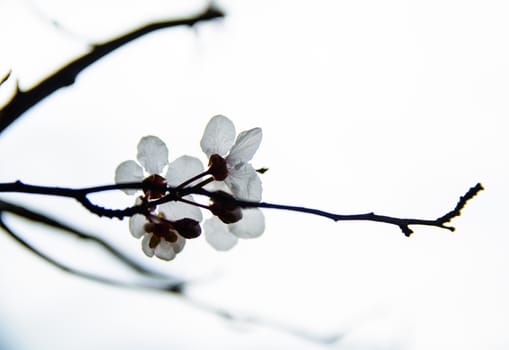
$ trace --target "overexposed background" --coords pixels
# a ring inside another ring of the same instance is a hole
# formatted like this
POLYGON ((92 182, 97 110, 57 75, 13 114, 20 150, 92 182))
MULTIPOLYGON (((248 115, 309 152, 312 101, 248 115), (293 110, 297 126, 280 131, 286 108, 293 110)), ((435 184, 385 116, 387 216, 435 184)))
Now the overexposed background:
MULTIPOLYGON (((231 117, 239 130, 262 126, 265 138, 252 163, 271 169, 262 177, 265 201, 314 207, 344 214, 370 212, 403 217, 435 218, 452 209, 460 196, 479 180, 486 188, 453 223, 457 232, 415 226, 412 238, 404 237, 397 227, 374 223, 335 223, 323 218, 289 212, 265 211, 267 230, 261 238, 242 242, 229 253, 216 252, 202 239, 195 240, 170 264, 145 257, 123 221, 96 218, 71 200, 22 195, 1 195, 100 235, 151 267, 195 281, 188 292, 199 302, 263 321, 255 324, 230 322, 174 296, 108 287, 71 276, 55 269, 0 233, 0 349, 289 349, 320 349, 328 347, 285 330, 316 336, 343 335, 332 347, 342 349, 506 349, 509 345, 509 310, 507 202, 509 191, 507 120, 509 113, 509 5, 504 1, 344 1, 218 1, 228 16, 223 20, 155 32, 116 51, 82 73, 72 87, 61 90, 31 110, 0 136, 0 182, 19 180, 35 184, 81 187, 111 183, 117 164, 135 157, 138 139, 151 133, 164 139, 170 150, 170 160, 184 154, 202 157, 198 142, 209 118, 218 113, 231 117)), ((17 78, 22 89, 30 87, 64 62, 86 51, 86 44, 100 42, 150 20, 191 15, 207 5, 200 1, 115 1, 1 0, 0 5, 0 75, 12 68, 12 78, 0 88, 1 103, 8 100, 17 78)), ((59 259, 82 269, 115 276, 123 273, 107 256, 90 246, 10 216, 9 221, 26 237, 59 259)), ((105 204, 123 207, 133 201, 120 193, 97 197, 105 204)))

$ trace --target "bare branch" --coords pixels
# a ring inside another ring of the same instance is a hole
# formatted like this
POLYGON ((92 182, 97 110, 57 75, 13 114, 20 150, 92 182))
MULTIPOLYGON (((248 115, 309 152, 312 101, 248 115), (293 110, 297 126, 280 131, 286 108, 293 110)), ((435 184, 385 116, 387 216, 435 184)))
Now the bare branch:
MULTIPOLYGON (((98 192, 123 189, 147 189, 148 184, 138 183, 129 183, 74 189, 56 187, 34 186, 17 181, 10 183, 0 183, 0 192, 13 192, 39 194, 68 197, 78 200, 83 206, 96 215, 120 219, 137 214, 147 214, 153 206, 172 201, 178 201, 183 197, 189 194, 198 194, 243 208, 262 208, 284 210, 307 213, 324 217, 337 221, 370 221, 397 225, 406 236, 410 236, 413 232, 410 226, 418 225, 435 227, 454 231, 454 227, 445 225, 455 217, 459 216, 466 203, 484 189, 480 183, 471 188, 465 195, 461 197, 454 209, 437 219, 425 219, 401 218, 375 214, 373 212, 361 214, 338 214, 306 207, 285 205, 263 202, 255 202, 236 199, 230 196, 226 196, 221 192, 210 192, 198 185, 184 188, 166 188, 168 194, 162 198, 123 209, 107 209, 94 204, 87 198, 87 194, 98 192)), ((160 185, 151 189, 161 191, 160 185)))
MULTIPOLYGON (((342 339, 343 334, 337 333, 327 335, 315 334, 304 329, 300 329, 264 318, 251 315, 244 315, 199 301, 186 293, 186 287, 192 286, 192 281, 182 281, 177 278, 178 282, 173 281, 167 276, 158 274, 140 266, 133 265, 138 272, 154 277, 150 279, 145 283, 131 283, 110 278, 106 276, 101 276, 73 268, 58 261, 35 247, 19 236, 5 221, 3 217, 4 213, 12 213, 33 221, 37 222, 66 231, 72 231, 80 238, 92 240, 104 247, 117 258, 119 253, 105 242, 96 237, 87 235, 53 219, 46 216, 11 203, 0 200, 0 227, 19 244, 37 256, 58 269, 69 274, 95 282, 116 287, 166 293, 170 293, 195 308, 204 312, 212 314, 229 322, 246 325, 266 327, 312 342, 327 345, 336 343, 342 339)), ((120 254, 123 260, 127 258, 120 254)))
POLYGON ((76 77, 86 68, 108 54, 128 43, 154 31, 162 29, 180 26, 192 26, 198 23, 224 17, 224 13, 214 5, 210 5, 198 15, 186 18, 154 22, 143 26, 126 33, 116 38, 97 45, 93 45, 90 51, 83 55, 73 60, 56 71, 28 90, 22 91, 18 89, 13 98, 0 111, 0 133, 3 131, 26 111, 61 88, 74 84, 76 77))
MULTIPOLYGON (((91 241, 97 244, 106 251, 122 263, 136 272, 145 276, 156 279, 165 285, 168 289, 170 285, 174 290, 181 289, 185 283, 182 279, 157 272, 143 266, 130 258, 107 242, 96 236, 86 233, 60 221, 54 219, 48 216, 15 204, 0 200, 0 216, 4 213, 10 213, 28 220, 49 226, 61 231, 71 234, 80 239, 91 241)), ((28 247, 17 239, 18 242, 38 255, 49 262, 53 263, 46 255, 38 251, 34 251, 28 247)), ((61 269, 73 273, 69 268, 58 266, 61 269)), ((2 227, 6 230, 10 228, 2 227)), ((11 233, 12 236, 12 229, 10 229, 11 233)), ((6 226, 5 222, 3 225, 6 226)))
MULTIPOLYGON (((401 218, 379 215, 372 212, 363 214, 357 214, 345 215, 332 213, 316 209, 297 206, 292 206, 261 202, 254 202, 238 200, 234 199, 234 204, 244 208, 266 208, 301 212, 325 217, 336 221, 370 221, 390 224, 398 226, 404 234, 408 237, 414 232, 409 227, 414 225, 429 226, 455 231, 454 227, 444 225, 455 217, 459 216, 468 201, 477 195, 483 188, 480 182, 473 187, 463 196, 462 196, 454 209, 439 218, 432 220, 408 218, 401 218)), ((213 199, 221 195, 220 193, 210 192, 200 188, 190 192, 208 196, 213 199)), ((230 197, 220 198, 221 201, 232 201, 230 197)))
POLYGON ((182 283, 177 284, 173 282, 169 283, 161 283, 161 280, 153 281, 156 283, 131 283, 112 279, 107 277, 101 276, 76 269, 61 263, 30 244, 18 235, 7 225, 3 219, 3 212, 0 212, 0 227, 13 239, 27 249, 39 257, 55 267, 65 272, 69 273, 78 277, 83 278, 100 283, 106 284, 119 287, 143 289, 170 292, 178 294, 182 293, 182 283))

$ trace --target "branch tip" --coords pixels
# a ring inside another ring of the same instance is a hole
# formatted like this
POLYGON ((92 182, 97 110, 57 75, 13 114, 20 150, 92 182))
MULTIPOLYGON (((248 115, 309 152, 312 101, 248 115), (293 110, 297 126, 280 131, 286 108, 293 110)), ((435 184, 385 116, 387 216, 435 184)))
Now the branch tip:
POLYGON ((485 190, 481 183, 477 183, 477 184, 469 189, 465 195, 461 196, 459 200, 454 209, 436 220, 443 224, 449 222, 454 218, 461 215, 461 210, 466 206, 467 202, 473 198, 482 190, 485 190))
POLYGON ((12 70, 9 70, 6 74, 6 75, 1 78, 0 79, 0 85, 1 85, 6 81, 8 80, 12 73, 12 70))

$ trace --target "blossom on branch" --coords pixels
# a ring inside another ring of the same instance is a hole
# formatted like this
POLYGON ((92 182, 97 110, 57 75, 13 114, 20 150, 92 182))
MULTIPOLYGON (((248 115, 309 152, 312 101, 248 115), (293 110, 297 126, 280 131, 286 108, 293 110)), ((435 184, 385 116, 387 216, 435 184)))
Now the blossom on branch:
MULTIPOLYGON (((226 117, 219 115, 212 118, 207 125, 200 143, 202 149, 209 159, 210 171, 215 180, 216 187, 232 195, 235 199, 239 199, 257 202, 261 200, 262 194, 261 181, 256 170, 250 163, 261 142, 262 132, 261 128, 255 128, 242 132, 235 137, 236 133, 234 124, 226 117)), ((231 222, 213 212, 216 216, 206 220, 204 225, 206 241, 217 250, 229 250, 236 244, 239 238, 254 238, 259 236, 264 232, 265 224, 263 213, 257 208, 242 210, 242 218, 235 222, 231 222)), ((221 205, 225 203, 212 201, 211 206, 212 210, 216 204, 221 205)))
MULTIPOLYGON (((261 128, 255 128, 241 132, 235 140, 235 128, 233 123, 227 118, 221 115, 212 118, 207 125, 201 140, 200 145, 203 151, 209 159, 209 165, 213 166, 224 161, 226 174, 221 173, 217 180, 223 180, 224 182, 235 198, 254 201, 260 201, 262 190, 261 181, 255 169, 249 162, 253 157, 257 150, 262 140, 262 132, 261 128)), ((212 175, 216 177, 214 173, 212 175)))
MULTIPOLYGON (((146 214, 136 214, 129 218, 129 230, 135 238, 143 237, 142 248, 145 254, 150 257, 155 255, 164 260, 172 260, 184 247, 186 238, 194 238, 200 235, 201 231, 199 224, 202 220, 202 214, 199 208, 182 202, 173 201, 158 205, 146 214)), ((166 193, 167 186, 177 186, 186 180, 202 172, 204 167, 196 157, 182 156, 170 163, 168 161, 168 150, 163 141, 154 136, 145 136, 139 141, 137 159, 139 164, 133 160, 124 161, 116 168, 115 183, 142 182, 148 186, 143 195, 137 198, 135 204, 138 205, 147 200, 162 198, 166 193), (161 190, 154 191, 150 185, 160 186, 161 190), (166 176, 161 176, 167 167, 166 176)), ((193 202, 193 196, 189 195, 182 198, 188 201, 193 202)), ((124 190, 128 194, 135 194, 138 190, 124 190)))
MULTIPOLYGON (((153 175, 161 176, 165 167, 168 165, 168 149, 163 141, 157 137, 153 136, 144 136, 139 142, 137 148, 138 152, 137 157, 138 162, 131 160, 124 161, 116 167, 115 178, 115 183, 121 183, 140 182, 148 176, 153 175)), ((131 195, 135 194, 138 190, 125 189, 124 192, 131 195)))
POLYGON ((260 209, 255 208, 242 210, 242 219, 237 222, 230 224, 223 223, 218 217, 214 216, 204 221, 205 238, 210 245, 217 250, 222 251, 226 251, 232 248, 238 242, 238 238, 246 239, 259 237, 265 231, 265 222, 263 214, 260 209))
MULTIPOLYGON (((215 116, 208 122, 200 143, 202 149, 209 158, 209 167, 206 171, 198 158, 183 156, 170 163, 168 161, 168 150, 163 141, 154 136, 146 136, 141 139, 138 145, 137 161, 129 160, 122 163, 116 168, 115 183, 137 186, 141 183, 143 194, 137 196, 135 205, 144 205, 146 212, 137 213, 130 217, 129 228, 132 235, 136 238, 142 238, 142 249, 148 257, 156 256, 165 260, 172 260, 184 248, 185 240, 198 237, 201 233, 200 223, 203 219, 200 208, 207 209, 214 215, 204 223, 206 241, 217 250, 228 250, 236 244, 239 238, 256 238, 264 232, 265 222, 262 212, 257 208, 243 209, 238 205, 239 200, 257 202, 261 201, 262 189, 261 182, 257 172, 250 163, 261 142, 262 132, 260 128, 255 128, 242 132, 236 136, 235 127, 229 119, 223 116, 215 116), (206 187, 214 189, 200 193, 209 196, 209 205, 196 203, 191 193, 206 187)), ((131 195, 136 194, 139 190, 126 188, 125 192, 131 195)))

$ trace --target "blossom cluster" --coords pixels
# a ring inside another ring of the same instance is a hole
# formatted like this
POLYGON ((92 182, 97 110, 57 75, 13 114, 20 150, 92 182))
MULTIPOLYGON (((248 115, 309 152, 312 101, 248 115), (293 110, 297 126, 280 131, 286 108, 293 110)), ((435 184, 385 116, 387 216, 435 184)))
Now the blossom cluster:
POLYGON ((263 130, 255 128, 236 134, 235 126, 229 118, 219 115, 211 118, 204 131, 200 145, 208 160, 207 170, 198 158, 185 155, 168 162, 169 152, 165 143, 156 136, 144 136, 138 144, 137 161, 129 160, 123 162, 116 168, 115 179, 116 184, 140 182, 146 185, 142 194, 138 190, 128 189, 123 191, 129 195, 136 195, 135 204, 149 203, 164 197, 173 190, 173 200, 152 206, 146 213, 133 215, 129 220, 129 230, 135 238, 142 238, 142 250, 149 257, 155 256, 164 260, 171 260, 183 250, 187 239, 192 239, 200 236, 203 228, 206 240, 215 250, 226 251, 235 246, 239 239, 254 238, 260 236, 265 230, 265 221, 262 212, 257 208, 241 209, 233 199, 257 202, 261 201, 262 187, 258 173, 250 163, 261 142, 263 130), (196 202, 192 194, 185 194, 188 188, 203 188, 214 194, 207 205, 196 202), (213 215, 203 221, 202 209, 206 209, 213 215))

